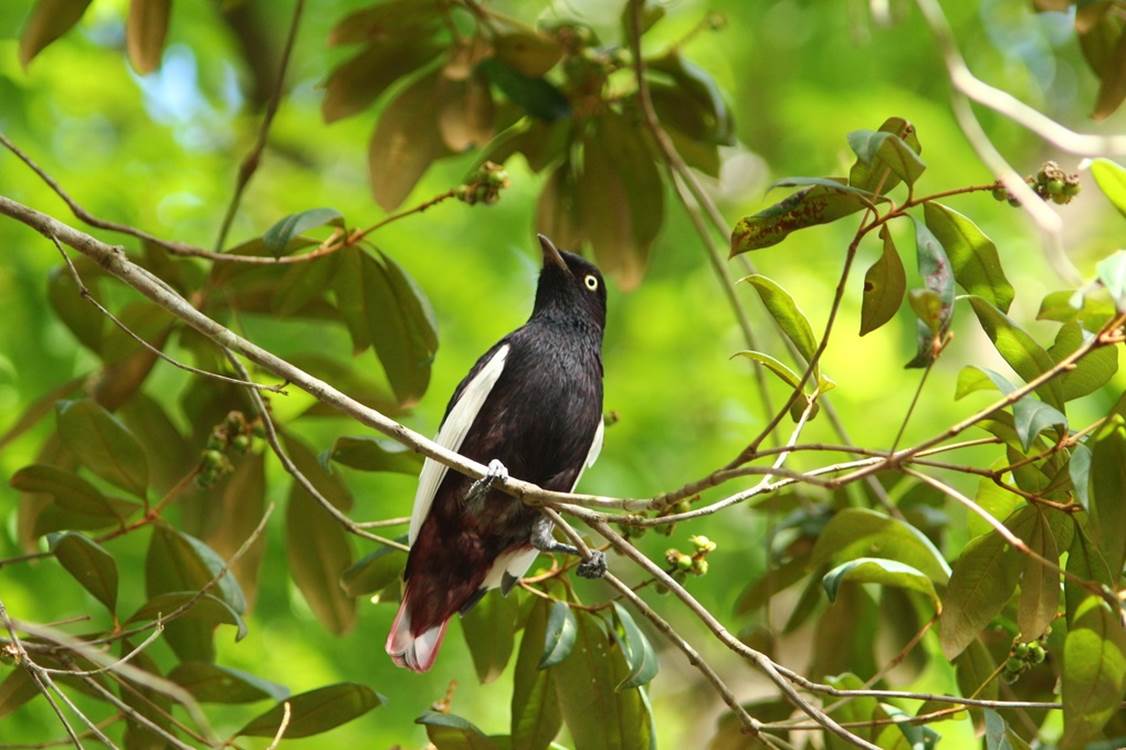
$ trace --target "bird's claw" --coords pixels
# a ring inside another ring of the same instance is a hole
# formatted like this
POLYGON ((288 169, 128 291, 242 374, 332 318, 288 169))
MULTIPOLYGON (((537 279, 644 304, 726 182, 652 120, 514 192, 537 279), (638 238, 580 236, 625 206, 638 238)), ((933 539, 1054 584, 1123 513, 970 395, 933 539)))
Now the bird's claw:
POLYGON ((505 465, 497 459, 493 459, 489 463, 484 477, 472 483, 466 495, 466 501, 472 504, 483 498, 493 487, 499 481, 503 481, 509 479, 509 474, 505 465))
POLYGON ((607 571, 607 562, 606 555, 603 551, 597 550, 591 550, 590 557, 579 564, 576 569, 577 575, 584 578, 595 579, 603 577, 607 571))

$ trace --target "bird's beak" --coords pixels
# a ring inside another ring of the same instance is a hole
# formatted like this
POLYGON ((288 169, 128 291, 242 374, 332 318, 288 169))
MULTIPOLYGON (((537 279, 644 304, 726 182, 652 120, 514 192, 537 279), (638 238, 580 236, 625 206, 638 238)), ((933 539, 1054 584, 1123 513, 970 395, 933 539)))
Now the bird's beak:
POLYGON ((569 274, 571 273, 569 268, 559 251, 551 240, 546 236, 542 234, 536 234, 541 246, 543 258, 543 264, 545 268, 550 264, 556 266, 569 274))

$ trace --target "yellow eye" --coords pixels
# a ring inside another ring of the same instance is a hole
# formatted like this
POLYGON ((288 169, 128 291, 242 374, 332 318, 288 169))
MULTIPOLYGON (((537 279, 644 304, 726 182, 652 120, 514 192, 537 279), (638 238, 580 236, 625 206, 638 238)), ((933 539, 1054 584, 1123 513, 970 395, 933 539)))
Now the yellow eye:
POLYGON ((589 274, 584 277, 584 283, 587 288, 592 291, 597 290, 598 286, 598 280, 593 274, 589 274))

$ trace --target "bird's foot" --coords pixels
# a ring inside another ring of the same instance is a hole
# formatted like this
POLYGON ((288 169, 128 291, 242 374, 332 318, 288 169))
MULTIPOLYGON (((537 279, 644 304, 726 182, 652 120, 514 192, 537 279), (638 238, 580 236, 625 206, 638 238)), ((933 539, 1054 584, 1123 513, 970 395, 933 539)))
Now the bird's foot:
POLYGON ((474 504, 482 500, 498 481, 503 481, 509 478, 508 470, 501 461, 494 459, 489 462, 485 476, 473 483, 466 494, 465 501, 469 504, 474 504))
POLYGON ((606 554, 600 550, 591 550, 590 557, 585 560, 577 566, 576 571, 577 575, 584 578, 593 579, 602 578, 607 573, 607 561, 606 554))

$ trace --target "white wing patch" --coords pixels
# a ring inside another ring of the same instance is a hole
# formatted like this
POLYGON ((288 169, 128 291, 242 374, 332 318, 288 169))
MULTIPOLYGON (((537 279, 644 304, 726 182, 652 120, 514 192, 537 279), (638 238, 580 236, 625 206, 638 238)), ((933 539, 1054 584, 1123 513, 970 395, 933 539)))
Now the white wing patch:
MULTIPOLYGON (((456 452, 460 447, 492 389, 502 373, 510 346, 506 344, 499 349, 466 386, 441 427, 434 441, 446 448, 456 452)), ((420 474, 410 521, 408 543, 413 544, 430 509, 437 490, 447 472, 448 467, 427 457, 420 474)))

